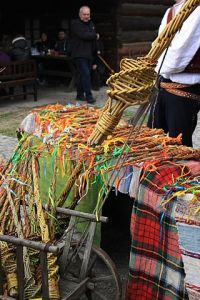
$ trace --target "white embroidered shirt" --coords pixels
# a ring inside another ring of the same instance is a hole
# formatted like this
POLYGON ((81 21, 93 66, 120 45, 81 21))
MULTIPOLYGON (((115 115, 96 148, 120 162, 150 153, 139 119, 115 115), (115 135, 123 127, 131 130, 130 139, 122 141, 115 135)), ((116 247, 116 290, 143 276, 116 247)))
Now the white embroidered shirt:
MULTIPOLYGON (((200 83, 200 73, 185 73, 183 72, 190 62, 199 48, 200 48, 200 6, 198 6, 190 15, 183 24, 181 29, 177 32, 170 45, 168 49, 164 51, 158 60, 158 63, 156 67, 156 72, 158 72, 161 64, 160 74, 165 78, 170 79, 174 82, 185 84, 193 84, 200 83), (167 53, 164 59, 163 58, 166 51, 167 53)), ((173 5, 173 15, 177 14, 185 2, 185 0, 173 5)), ((169 8, 165 14, 160 25, 159 32, 161 32, 167 23, 167 17, 169 12, 169 8)))

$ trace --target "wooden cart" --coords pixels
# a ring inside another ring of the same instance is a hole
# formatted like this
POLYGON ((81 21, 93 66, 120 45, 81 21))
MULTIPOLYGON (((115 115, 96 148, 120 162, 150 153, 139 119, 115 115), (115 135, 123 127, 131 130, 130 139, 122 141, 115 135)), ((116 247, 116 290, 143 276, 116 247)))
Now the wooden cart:
MULTIPOLYGON (((102 216, 97 220, 95 215, 67 209, 57 207, 58 216, 62 214, 70 216, 69 225, 61 239, 56 246, 48 245, 38 242, 27 240, 17 238, 13 236, 1 235, 0 240, 5 242, 14 244, 16 247, 17 271, 18 287, 18 294, 17 298, 13 298, 6 296, 0 296, 0 299, 9 300, 16 299, 21 300, 25 300, 24 285, 24 275, 23 252, 23 247, 33 248, 40 251, 40 261, 42 276, 42 298, 39 299, 49 300, 48 277, 47 253, 53 253, 58 256, 58 258, 60 269, 60 279, 59 283, 61 299, 64 300, 77 300, 81 299, 106 300, 111 299, 115 300, 122 299, 122 289, 120 277, 114 264, 108 255, 100 248, 93 245, 93 241, 97 222, 107 222, 107 218, 102 216), (75 228, 76 222, 79 219, 90 221, 88 223, 87 229, 83 234, 78 234, 75 228)), ((1 278, 0 293, 2 293, 3 278, 1 278)))

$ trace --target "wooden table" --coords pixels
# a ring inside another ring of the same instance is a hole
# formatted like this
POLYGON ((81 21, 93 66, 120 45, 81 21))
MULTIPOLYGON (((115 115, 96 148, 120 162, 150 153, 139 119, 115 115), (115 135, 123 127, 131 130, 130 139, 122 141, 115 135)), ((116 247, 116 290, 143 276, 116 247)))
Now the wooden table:
POLYGON ((44 75, 54 77, 58 77, 65 78, 69 80, 69 82, 67 90, 70 91, 74 90, 75 84, 75 67, 72 59, 64 55, 35 55, 31 57, 34 58, 38 63, 41 62, 43 63, 44 71, 44 75))

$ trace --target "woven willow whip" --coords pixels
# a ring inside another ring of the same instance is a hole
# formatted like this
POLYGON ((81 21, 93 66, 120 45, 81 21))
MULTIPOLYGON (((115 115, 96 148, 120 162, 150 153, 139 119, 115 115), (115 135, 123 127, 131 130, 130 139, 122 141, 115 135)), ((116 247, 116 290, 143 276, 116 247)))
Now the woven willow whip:
POLYGON ((107 92, 108 96, 108 99, 104 107, 101 115, 97 123, 93 132, 89 138, 88 143, 91 144, 97 144, 102 142, 113 130, 118 123, 124 110, 129 106, 134 105, 141 105, 149 102, 150 97, 155 81, 155 73, 154 69, 157 59, 170 44, 177 31, 180 29, 185 20, 200 3, 200 0, 188 0, 184 5, 180 11, 167 25, 152 44, 152 47, 148 54, 144 57, 136 59, 123 59, 120 64, 120 72, 113 75, 109 78, 107 82, 109 89, 107 92))
MULTIPOLYGON (((37 209, 37 215, 41 232, 42 241, 46 243, 50 242, 50 236, 48 227, 47 223, 45 219, 44 212, 42 206, 42 202, 40 201, 39 184, 39 175, 38 173, 39 165, 38 161, 36 157, 32 156, 32 170, 34 186, 34 190, 35 202, 37 209)), ((48 253, 47 257, 48 267, 48 277, 49 291, 50 299, 54 300, 58 300, 60 297, 59 298, 58 281, 58 272, 57 259, 53 254, 49 253, 48 253)))

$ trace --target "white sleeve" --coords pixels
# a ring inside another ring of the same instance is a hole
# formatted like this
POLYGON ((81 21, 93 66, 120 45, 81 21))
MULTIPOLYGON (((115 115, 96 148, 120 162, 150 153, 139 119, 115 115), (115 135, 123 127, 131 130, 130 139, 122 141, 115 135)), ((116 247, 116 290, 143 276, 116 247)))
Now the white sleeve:
POLYGON ((198 6, 186 20, 183 24, 179 32, 175 36, 170 46, 167 51, 162 67, 160 71, 161 74, 166 74, 179 73, 183 71, 192 59, 197 51, 200 47, 200 6, 198 6))

